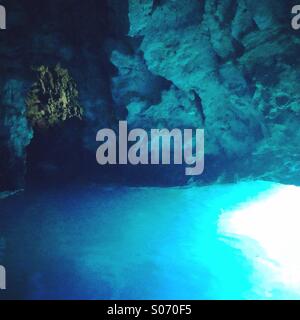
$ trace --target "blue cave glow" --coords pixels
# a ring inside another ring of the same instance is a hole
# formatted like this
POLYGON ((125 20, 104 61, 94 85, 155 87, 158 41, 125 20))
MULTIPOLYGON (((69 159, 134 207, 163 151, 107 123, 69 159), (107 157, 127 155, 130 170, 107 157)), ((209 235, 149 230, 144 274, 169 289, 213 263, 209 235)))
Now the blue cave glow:
POLYGON ((100 187, 95 185, 36 192, 27 192, 12 199, 7 199, 3 205, 4 216, 16 211, 21 213, 17 220, 10 221, 15 225, 6 235, 10 242, 7 267, 14 283, 12 295, 30 299, 205 299, 292 299, 300 297, 300 279, 298 271, 300 266, 299 241, 299 205, 300 188, 261 181, 253 181, 234 184, 199 187, 154 188, 100 187))

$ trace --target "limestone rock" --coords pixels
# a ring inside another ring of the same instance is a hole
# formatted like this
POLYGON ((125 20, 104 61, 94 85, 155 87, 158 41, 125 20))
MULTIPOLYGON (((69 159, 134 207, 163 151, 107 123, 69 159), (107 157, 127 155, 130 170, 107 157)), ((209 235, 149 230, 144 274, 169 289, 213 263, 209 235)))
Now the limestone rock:
POLYGON ((25 90, 23 81, 15 79, 8 79, 2 89, 1 100, 0 135, 1 155, 1 159, 0 163, 1 167, 0 174, 0 182, 1 188, 7 186, 12 189, 23 186, 23 180, 25 171, 26 159, 26 148, 29 144, 32 138, 32 130, 28 123, 26 116, 26 106, 23 98, 25 90))

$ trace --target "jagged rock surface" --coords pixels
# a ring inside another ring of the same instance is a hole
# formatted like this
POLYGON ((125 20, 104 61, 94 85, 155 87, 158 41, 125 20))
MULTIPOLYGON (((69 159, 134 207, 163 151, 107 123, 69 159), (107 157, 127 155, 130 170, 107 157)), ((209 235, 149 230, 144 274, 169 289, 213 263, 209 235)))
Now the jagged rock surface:
MULTIPOLYGON (((166 126, 187 125, 191 127, 204 127, 206 135, 205 152, 209 160, 206 164, 206 170, 218 170, 214 178, 220 181, 249 177, 296 183, 300 183, 300 150, 297 143, 300 132, 299 125, 299 82, 297 78, 300 62, 297 53, 299 49, 299 38, 292 31, 289 22, 291 3, 266 0, 256 3, 246 0, 209 0, 203 1, 191 0, 188 4, 184 1, 161 1, 147 0, 141 1, 129 0, 129 36, 140 40, 141 44, 134 54, 144 58, 144 64, 149 68, 145 72, 149 78, 149 71, 157 77, 162 77, 170 83, 169 94, 165 89, 160 91, 161 103, 152 103, 148 100, 140 99, 140 95, 131 95, 131 101, 127 103, 128 119, 133 123, 138 123, 147 127, 155 127, 162 117, 166 126), (173 111, 177 104, 182 106, 182 114, 173 111), (198 100, 198 107, 194 104, 198 100)), ((135 72, 133 68, 127 78, 135 78, 135 72)), ((114 84, 119 82, 119 76, 114 79, 114 84)), ((122 90, 124 95, 127 89, 123 86, 122 90)), ((127 63, 135 58, 130 56, 127 63)), ((119 68, 124 68, 124 60, 119 68)))
MULTIPOLYGON (((12 13, 8 30, 0 34, 1 79, 0 84, 0 112, 1 188, 16 188, 23 184, 25 168, 26 148, 32 137, 32 130, 27 124, 23 102, 28 88, 34 80, 30 71, 32 66, 60 64, 68 69, 78 85, 81 101, 85 111, 84 121, 77 127, 67 126, 62 130, 61 141, 47 140, 53 149, 49 162, 44 167, 55 167, 55 158, 59 153, 60 143, 69 148, 66 153, 78 147, 77 153, 89 159, 86 164, 83 160, 81 174, 88 172, 94 176, 94 170, 99 170, 95 163, 96 131, 104 127, 114 127, 118 120, 128 120, 130 127, 157 128, 205 128, 205 144, 206 162, 204 174, 199 177, 199 182, 230 181, 243 178, 261 178, 283 182, 300 184, 300 151, 298 144, 300 133, 300 83, 299 79, 300 57, 298 53, 300 48, 299 33, 292 31, 290 24, 290 11, 294 1, 262 0, 258 2, 247 0, 129 0, 85 1, 55 0, 40 4, 33 0, 29 0, 21 5, 19 1, 11 0, 5 4, 12 13)), ((188 182, 186 178, 172 168, 160 170, 158 180, 150 169, 140 178, 151 183, 160 180, 175 184, 188 182)), ((117 180, 128 182, 133 178, 129 173, 127 178, 117 172, 117 180)), ((33 153, 45 154, 45 148, 33 153)), ((33 138, 30 148, 36 148, 33 138)), ((34 167, 41 159, 35 159, 34 167)))
POLYGON ((0 168, 0 185, 7 186, 8 189, 15 189, 23 186, 26 161, 26 148, 29 144, 32 138, 32 130, 27 121, 26 116, 26 108, 24 100, 24 94, 25 90, 23 81, 21 81, 14 79, 9 79, 4 84, 1 94, 0 125, 0 147, 1 151, 0 168))

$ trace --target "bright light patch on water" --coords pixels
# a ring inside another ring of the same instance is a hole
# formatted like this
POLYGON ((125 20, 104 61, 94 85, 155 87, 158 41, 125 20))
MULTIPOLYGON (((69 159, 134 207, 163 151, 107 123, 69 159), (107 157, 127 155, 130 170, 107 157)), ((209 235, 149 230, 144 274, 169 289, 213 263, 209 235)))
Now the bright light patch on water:
POLYGON ((252 261, 255 269, 257 279, 259 279, 260 284, 256 289, 261 296, 273 298, 299 298, 300 296, 300 193, 300 187, 291 186, 275 185, 270 191, 263 194, 258 198, 243 204, 235 210, 221 214, 219 226, 219 231, 229 237, 239 238, 240 242, 236 246, 252 261))

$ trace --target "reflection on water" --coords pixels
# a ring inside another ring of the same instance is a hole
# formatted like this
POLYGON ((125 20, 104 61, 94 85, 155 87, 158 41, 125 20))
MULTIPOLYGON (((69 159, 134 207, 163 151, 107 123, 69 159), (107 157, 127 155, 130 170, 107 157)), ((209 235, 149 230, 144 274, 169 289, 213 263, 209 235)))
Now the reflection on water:
POLYGON ((219 224, 221 232, 229 235, 238 237, 240 241, 236 244, 251 261, 256 271, 257 281, 260 276, 260 286, 261 292, 267 298, 300 299, 300 253, 299 249, 300 239, 300 234, 299 230, 300 224, 300 188, 293 186, 283 186, 277 185, 269 192, 251 202, 243 204, 234 210, 221 216, 219 224))
POLYGON ((103 188, 95 186, 64 188, 57 190, 43 190, 27 192, 1 202, 1 232, 7 240, 6 256, 5 260, 8 278, 6 297, 29 299, 231 299, 291 298, 297 297, 298 275, 296 271, 300 263, 294 255, 300 236, 293 238, 297 233, 297 227, 290 219, 297 219, 296 210, 290 212, 290 191, 294 192, 294 201, 299 189, 266 182, 244 182, 233 185, 220 185, 204 187, 170 188, 103 188))

